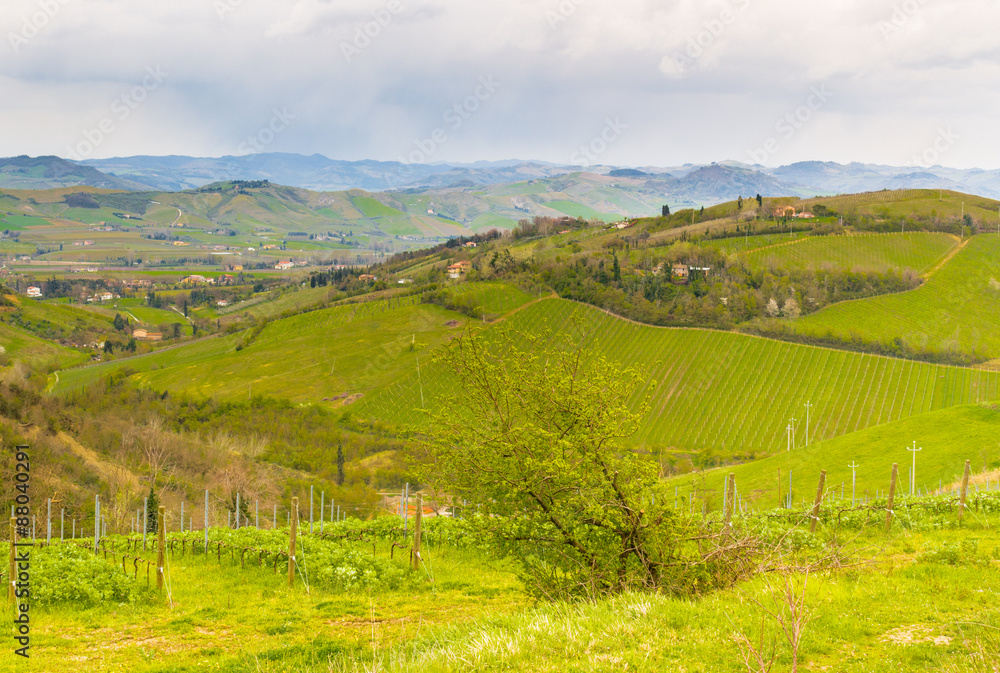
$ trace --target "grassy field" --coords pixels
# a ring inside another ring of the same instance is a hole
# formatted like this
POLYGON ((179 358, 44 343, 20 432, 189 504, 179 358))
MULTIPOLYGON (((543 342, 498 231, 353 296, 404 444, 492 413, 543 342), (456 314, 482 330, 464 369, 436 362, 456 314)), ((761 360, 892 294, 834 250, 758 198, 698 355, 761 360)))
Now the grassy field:
POLYGON ((922 274, 928 272, 959 244, 959 239, 948 234, 918 232, 905 234, 877 234, 842 236, 804 237, 790 243, 776 243, 768 247, 759 248, 746 254, 747 261, 751 266, 796 269, 837 268, 843 269, 890 270, 900 271, 910 269, 922 274))
POLYGON ((115 369, 126 366, 139 372, 133 375, 136 385, 221 399, 231 399, 252 394, 266 394, 306 403, 341 395, 366 394, 417 368, 418 361, 430 362, 430 352, 469 319, 465 316, 409 298, 337 306, 270 322, 248 346, 245 341, 251 330, 223 337, 203 339, 183 347, 125 360, 62 372, 57 391, 87 384, 115 369), (446 324, 457 320, 457 327, 446 324))
POLYGON ((859 337, 887 342, 898 336, 910 345, 921 348, 947 349, 989 358, 1000 358, 1000 238, 993 234, 982 234, 966 240, 963 248, 946 264, 930 276, 922 286, 910 292, 839 303, 795 321, 794 328, 800 334, 821 337, 831 334, 839 338, 859 337))
MULTIPOLYGON (((697 673, 745 671, 737 641, 740 636, 756 641, 763 627, 765 644, 775 637, 776 670, 791 669, 791 649, 762 609, 788 613, 778 593, 783 581, 778 573, 757 577, 720 591, 694 596, 631 593, 588 601, 531 603, 521 591, 514 565, 473 547, 427 536, 420 572, 405 570, 405 548, 390 558, 390 537, 363 543, 301 535, 295 586, 288 588, 284 563, 257 565, 257 553, 250 553, 243 568, 238 552, 181 554, 179 545, 166 555, 164 592, 146 588, 143 563, 135 581, 120 569, 122 537, 108 539, 108 560, 99 555, 77 565, 77 582, 104 588, 112 581, 131 598, 66 600, 32 608, 31 662, 16 661, 11 646, 0 651, 0 670, 43 670, 51 673, 133 671, 140 673, 190 672, 200 670, 264 673, 355 671, 683 671, 697 673), (395 586, 330 586, 319 559, 343 550, 347 564, 381 564, 401 577, 395 586)), ((790 576, 791 585, 811 618, 802 629, 797 655, 800 670, 887 673, 918 670, 986 672, 999 656, 1000 526, 995 493, 978 501, 961 527, 949 509, 901 511, 890 535, 881 534, 882 510, 872 509, 873 526, 839 529, 826 522, 814 535, 800 528, 797 517, 737 517, 735 527, 772 539, 786 531, 790 549, 818 550, 847 536, 853 563, 844 568, 790 576)), ((36 559, 32 585, 53 596, 52 587, 41 587, 45 571, 36 559)), ((236 538, 230 530, 212 529, 211 540, 236 538)), ((835 505, 827 504, 823 521, 836 521, 835 505)), ((140 546, 137 556, 153 562, 156 553, 140 546)), ((51 558, 53 549, 35 550, 34 559, 51 558)), ((803 552, 786 551, 787 558, 803 558, 803 552)), ((198 541, 200 530, 185 536, 198 541)), ((353 521, 336 527, 354 529, 353 521)))
MULTIPOLYGON (((568 329, 574 317, 580 319, 597 349, 610 358, 640 372, 635 402, 648 392, 651 396, 651 409, 634 441, 641 445, 691 451, 708 450, 728 454, 743 452, 771 453, 786 448, 785 429, 789 419, 803 417, 805 403, 812 402, 813 438, 818 441, 940 408, 1000 398, 1000 373, 942 366, 799 345, 730 333, 705 330, 665 329, 636 324, 607 315, 596 309, 559 299, 544 299, 513 315, 505 324, 531 333, 547 326, 558 331, 568 329)), ((359 403, 359 413, 405 425, 418 425, 422 422, 421 393, 426 404, 451 388, 451 375, 436 369, 424 369, 419 380, 414 373, 359 403)))
MULTIPOLYGON (((960 480, 967 459, 975 472, 987 474, 1000 467, 1000 447, 996 440, 1000 419, 1000 408, 993 404, 959 406, 918 415, 805 446, 804 420, 797 424, 797 448, 792 451, 783 451, 763 460, 673 478, 669 481, 684 495, 695 489, 715 493, 714 504, 718 507, 726 475, 734 472, 738 489, 746 501, 757 507, 775 507, 787 497, 791 470, 794 504, 811 502, 815 495, 820 470, 827 470, 827 487, 839 492, 842 486, 850 499, 852 483, 851 463, 856 465, 856 493, 858 497, 872 497, 888 489, 892 463, 898 463, 900 493, 908 493, 912 454, 908 449, 917 441, 917 489, 934 492, 941 486, 948 487, 960 480)), ((993 476, 994 488, 998 479, 993 476)))

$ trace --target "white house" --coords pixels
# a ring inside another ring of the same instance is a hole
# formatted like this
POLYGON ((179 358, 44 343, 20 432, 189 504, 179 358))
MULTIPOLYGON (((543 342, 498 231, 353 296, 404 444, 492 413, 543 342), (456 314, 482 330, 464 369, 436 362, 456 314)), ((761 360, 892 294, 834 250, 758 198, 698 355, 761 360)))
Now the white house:
POLYGON ((26 292, 28 297, 39 298, 43 297, 41 288, 36 286, 29 286, 26 292))

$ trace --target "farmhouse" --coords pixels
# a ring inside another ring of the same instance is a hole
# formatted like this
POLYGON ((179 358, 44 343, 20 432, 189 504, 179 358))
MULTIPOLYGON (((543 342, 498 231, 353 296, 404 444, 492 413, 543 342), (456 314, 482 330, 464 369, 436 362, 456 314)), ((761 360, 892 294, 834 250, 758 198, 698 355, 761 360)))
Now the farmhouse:
POLYGON ((796 209, 792 206, 783 206, 775 209, 774 214, 779 217, 786 217, 784 216, 794 217, 796 214, 796 209))
POLYGON ((229 302, 226 300, 221 299, 216 301, 216 305, 219 307, 224 307, 228 306, 229 302))
POLYGON ((28 297, 37 298, 42 298, 42 291, 40 287, 34 286, 28 286, 26 293, 28 297))
POLYGON ((682 264, 673 264, 672 269, 672 278, 685 282, 687 282, 689 278, 689 269, 688 265, 682 264))
POLYGON ((290 260, 286 262, 280 262, 274 266, 275 269, 282 270, 287 270, 293 268, 294 263, 290 260))
POLYGON ((373 282, 377 280, 376 276, 369 274, 359 274, 359 280, 367 282, 373 282))
POLYGON ((794 216, 799 219, 810 219, 816 217, 812 213, 807 211, 803 211, 794 216))
POLYGON ((163 337, 162 333, 150 332, 142 328, 133 330, 132 337, 137 340, 154 341, 160 341, 163 337))
POLYGON ((463 245, 467 248, 476 248, 477 244, 476 243, 472 241, 468 241, 463 245))
POLYGON ((181 283, 189 283, 193 284, 198 283, 207 283, 208 279, 201 275, 194 274, 184 278, 181 283))
POLYGON ((463 260, 447 267, 447 272, 450 279, 458 279, 463 274, 473 267, 471 261, 463 260))

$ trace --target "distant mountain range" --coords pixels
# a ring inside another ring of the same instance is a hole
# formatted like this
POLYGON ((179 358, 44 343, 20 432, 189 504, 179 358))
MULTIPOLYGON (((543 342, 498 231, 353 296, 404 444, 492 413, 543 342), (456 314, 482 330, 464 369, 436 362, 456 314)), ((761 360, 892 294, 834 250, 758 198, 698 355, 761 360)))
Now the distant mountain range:
MULTIPOLYGON (((136 191, 180 191, 232 179, 261 180, 321 192, 361 189, 372 192, 408 192, 480 189, 486 187, 589 174, 620 178, 643 191, 642 205, 659 202, 675 207, 708 205, 745 196, 812 196, 906 188, 943 188, 1000 199, 1000 170, 901 167, 859 163, 803 162, 773 168, 730 161, 674 167, 575 166, 516 160, 467 164, 409 164, 391 161, 338 161, 316 154, 309 156, 279 153, 260 154, 206 158, 179 156, 139 156, 70 162, 55 156, 0 158, 0 188, 40 189, 82 185, 136 191)), ((622 214, 649 214, 632 212, 623 205, 622 214)), ((572 191, 563 184, 559 191, 572 191)))

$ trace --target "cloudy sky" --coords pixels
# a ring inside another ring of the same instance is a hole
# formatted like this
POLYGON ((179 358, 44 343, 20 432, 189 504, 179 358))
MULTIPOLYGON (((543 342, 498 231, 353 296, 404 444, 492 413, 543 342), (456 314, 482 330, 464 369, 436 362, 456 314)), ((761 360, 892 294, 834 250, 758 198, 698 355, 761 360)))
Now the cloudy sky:
POLYGON ((666 166, 729 159, 775 165, 810 159, 996 168, 1000 125, 1000 42, 993 33, 1000 20, 1000 3, 991 0, 429 0, 6 0, 0 6, 0 124, 0 156, 52 154, 77 158, 154 154, 222 155, 266 151, 318 153, 337 159, 464 161, 530 158, 562 163, 666 166))

